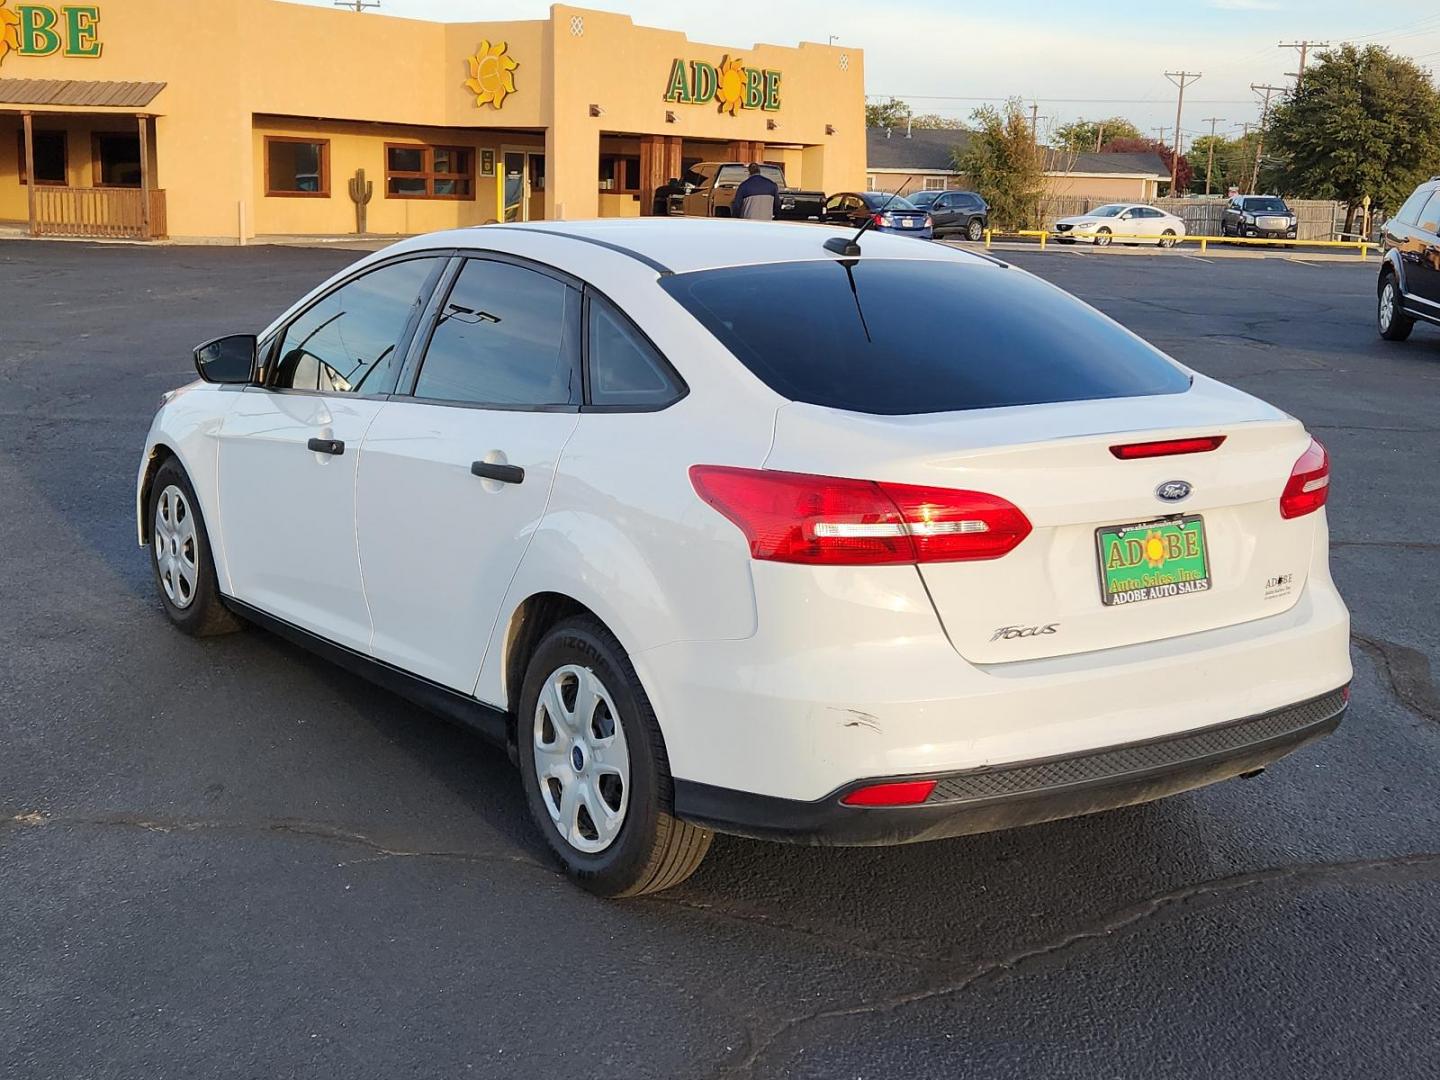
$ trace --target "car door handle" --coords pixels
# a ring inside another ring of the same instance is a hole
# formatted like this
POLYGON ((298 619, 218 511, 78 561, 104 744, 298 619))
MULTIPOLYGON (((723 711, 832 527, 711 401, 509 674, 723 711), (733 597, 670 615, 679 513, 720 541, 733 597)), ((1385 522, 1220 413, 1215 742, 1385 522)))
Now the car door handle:
POLYGON ((470 467, 472 475, 508 484, 519 484, 523 482, 525 473, 523 468, 512 465, 495 463, 484 461, 473 461, 470 467))
POLYGON ((345 443, 339 440, 315 438, 313 437, 308 440, 307 445, 308 450, 319 453, 334 455, 343 455, 345 443))

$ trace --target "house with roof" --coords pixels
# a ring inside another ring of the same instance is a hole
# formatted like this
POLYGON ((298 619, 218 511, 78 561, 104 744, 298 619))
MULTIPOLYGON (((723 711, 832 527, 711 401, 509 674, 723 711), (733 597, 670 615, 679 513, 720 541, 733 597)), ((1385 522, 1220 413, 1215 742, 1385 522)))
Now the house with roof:
MULTIPOLYGON (((965 178, 954 166, 954 158, 967 148, 973 133, 959 129, 918 129, 872 127, 867 130, 867 187, 871 190, 896 191, 904 184, 905 191, 967 187, 965 178)), ((1156 153, 1075 153, 1045 147, 1043 152, 1047 195, 1089 197, 1110 200, 1150 201, 1158 197, 1161 185, 1169 186, 1169 170, 1162 158, 1156 153)))

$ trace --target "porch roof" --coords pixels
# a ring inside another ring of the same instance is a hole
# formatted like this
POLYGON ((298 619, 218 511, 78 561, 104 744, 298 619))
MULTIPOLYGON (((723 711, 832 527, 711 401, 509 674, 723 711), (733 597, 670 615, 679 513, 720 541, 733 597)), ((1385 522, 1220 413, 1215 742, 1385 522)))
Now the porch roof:
POLYGON ((166 87, 166 82, 135 82, 83 80, 33 79, 0 78, 0 105, 70 106, 116 108, 144 108, 166 87))

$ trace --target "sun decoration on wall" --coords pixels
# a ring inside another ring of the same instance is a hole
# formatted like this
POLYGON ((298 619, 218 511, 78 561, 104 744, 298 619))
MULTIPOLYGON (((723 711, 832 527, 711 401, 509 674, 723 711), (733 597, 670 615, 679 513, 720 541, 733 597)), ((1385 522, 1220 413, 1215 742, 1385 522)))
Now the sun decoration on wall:
POLYGON ((718 69, 718 84, 715 94, 718 105, 717 111, 735 116, 745 100, 746 76, 742 58, 731 59, 728 54, 723 57, 718 69))
POLYGON ((18 51, 20 46, 19 31, 20 21, 18 15, 7 9, 6 0, 0 0, 0 62, 2 62, 8 53, 13 50, 18 51))
POLYGON ((493 45, 487 40, 482 40, 475 55, 467 59, 470 76, 463 84, 476 95, 476 106, 492 105, 497 110, 501 108, 507 95, 515 92, 514 71, 519 64, 507 54, 506 41, 497 41, 493 45))

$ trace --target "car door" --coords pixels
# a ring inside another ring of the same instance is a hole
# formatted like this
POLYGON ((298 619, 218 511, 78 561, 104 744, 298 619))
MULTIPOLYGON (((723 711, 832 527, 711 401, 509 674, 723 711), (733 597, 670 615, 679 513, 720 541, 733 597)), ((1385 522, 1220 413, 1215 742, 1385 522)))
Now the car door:
POLYGON ((365 651, 371 632, 355 550, 355 478, 359 447, 399 375, 400 361, 445 258, 432 255, 400 258, 353 276, 307 306, 278 333, 267 357, 262 386, 247 387, 227 414, 219 433, 218 476, 220 519, 232 595, 244 602, 344 646, 365 651))
POLYGON ((582 394, 580 367, 581 292, 573 283, 542 268, 500 256, 484 255, 457 260, 431 306, 397 394, 379 410, 362 448, 356 491, 356 521, 360 564, 374 628, 373 656, 453 689, 471 693, 503 597, 546 507, 561 451, 576 426, 582 394))
POLYGON ((1440 188, 1437 188, 1421 211, 1416 225, 1412 233, 1416 258, 1407 266, 1408 290, 1411 300, 1416 300, 1415 309, 1434 318, 1440 318, 1440 188))
POLYGON ((961 215, 958 213, 960 196, 949 193, 938 196, 932 203, 930 210, 934 227, 938 229, 952 229, 963 225, 963 222, 958 220, 961 215))

